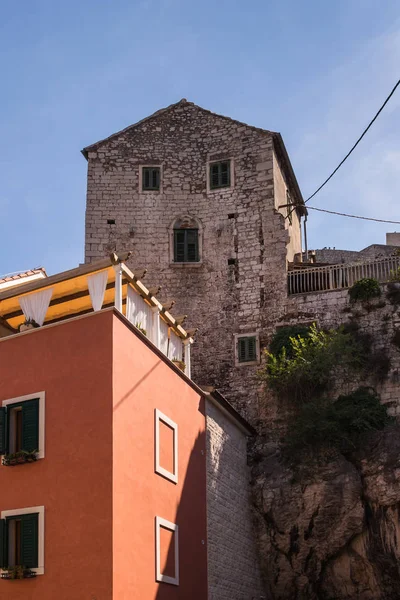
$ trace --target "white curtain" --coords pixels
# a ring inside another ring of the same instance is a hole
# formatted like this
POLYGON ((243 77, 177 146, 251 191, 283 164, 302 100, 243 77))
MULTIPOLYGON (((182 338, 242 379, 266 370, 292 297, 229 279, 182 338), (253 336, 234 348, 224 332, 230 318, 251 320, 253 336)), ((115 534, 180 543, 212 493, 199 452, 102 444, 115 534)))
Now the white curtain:
POLYGON ((108 274, 107 270, 87 276, 88 283, 88 287, 92 304, 93 310, 97 311, 101 310, 103 304, 106 287, 107 285, 108 274))
POLYGON ((19 297, 19 303, 26 319, 27 320, 34 320, 39 326, 43 325, 50 302, 53 292, 53 287, 31 294, 19 297))
POLYGON ((151 336, 152 322, 152 309, 134 289, 132 286, 128 285, 127 300, 126 316, 129 321, 135 325, 146 331, 147 335, 151 336))
MULTIPOLYGON (((160 319, 160 350, 166 355, 167 355, 168 349, 168 326, 166 322, 164 320, 160 319)), ((168 356, 170 356, 170 353, 168 353, 168 356)))
POLYGON ((170 333, 170 339, 169 356, 171 359, 175 359, 182 360, 182 341, 180 337, 178 336, 171 330, 170 333))

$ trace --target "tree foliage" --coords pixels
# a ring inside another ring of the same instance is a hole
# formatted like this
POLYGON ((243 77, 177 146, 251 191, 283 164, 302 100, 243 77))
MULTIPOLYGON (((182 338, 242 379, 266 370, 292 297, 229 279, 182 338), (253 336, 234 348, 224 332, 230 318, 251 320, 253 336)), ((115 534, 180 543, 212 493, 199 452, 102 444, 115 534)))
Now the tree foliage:
POLYGON ((335 370, 340 366, 343 370, 352 369, 361 369, 366 363, 366 351, 362 344, 350 333, 345 332, 343 328, 327 331, 319 330, 314 323, 307 331, 305 336, 299 335, 290 338, 290 351, 288 352, 284 344, 278 356, 270 351, 266 351, 267 363, 260 375, 275 392, 298 401, 307 401, 320 395, 325 391, 333 376, 335 370))
POLYGON ((392 423, 393 419, 387 415, 386 409, 380 402, 379 397, 372 388, 362 387, 348 395, 342 395, 334 402, 318 399, 303 404, 291 422, 286 439, 288 450, 293 453, 305 448, 313 449, 317 447, 332 448, 344 452, 351 450, 355 447, 360 436, 371 431, 383 429, 386 425, 392 423))
POLYGON ((376 279, 372 278, 363 278, 353 284, 353 285, 349 290, 349 295, 352 302, 361 301, 361 302, 370 300, 381 296, 381 289, 379 283, 376 279))

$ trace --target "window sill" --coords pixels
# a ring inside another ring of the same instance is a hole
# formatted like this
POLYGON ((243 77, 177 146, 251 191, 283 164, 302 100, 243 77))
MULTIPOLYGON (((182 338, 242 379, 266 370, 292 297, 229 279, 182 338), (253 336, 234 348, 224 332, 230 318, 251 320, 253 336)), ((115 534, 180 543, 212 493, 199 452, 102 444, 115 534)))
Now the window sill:
POLYGON ((227 191, 231 191, 234 189, 233 186, 229 185, 231 186, 225 186, 217 188, 208 188, 207 193, 211 193, 209 194, 215 193, 227 191))
POLYGON ((199 268, 203 266, 203 264, 200 260, 199 262, 170 262, 170 267, 179 268, 199 268))
POLYGON ((255 360, 257 361, 241 362, 236 361, 235 364, 236 367, 240 367, 255 366, 259 366, 260 364, 260 360, 255 360))

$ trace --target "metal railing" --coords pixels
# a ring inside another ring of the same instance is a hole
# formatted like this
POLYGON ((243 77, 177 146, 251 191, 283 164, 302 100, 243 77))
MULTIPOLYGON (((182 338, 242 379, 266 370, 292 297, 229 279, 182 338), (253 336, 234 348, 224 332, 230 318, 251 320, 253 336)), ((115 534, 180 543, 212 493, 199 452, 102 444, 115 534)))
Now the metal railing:
POLYGON ((288 272, 288 295, 343 289, 349 288, 357 281, 364 278, 374 278, 380 282, 383 283, 388 281, 393 271, 397 270, 400 266, 400 256, 394 256, 357 263, 330 265, 319 267, 304 267, 301 269, 296 269, 288 272))

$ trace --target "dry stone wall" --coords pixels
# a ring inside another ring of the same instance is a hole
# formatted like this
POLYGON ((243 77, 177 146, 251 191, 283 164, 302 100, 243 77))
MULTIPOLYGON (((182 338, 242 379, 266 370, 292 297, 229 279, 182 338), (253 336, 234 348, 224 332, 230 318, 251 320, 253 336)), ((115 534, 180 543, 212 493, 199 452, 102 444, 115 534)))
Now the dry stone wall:
POLYGON ((249 480, 250 476, 246 453, 246 435, 227 417, 221 411, 208 401, 206 405, 207 425, 207 500, 208 522, 208 564, 209 600, 258 600, 265 597, 260 572, 259 560, 257 554, 251 509, 249 480))

